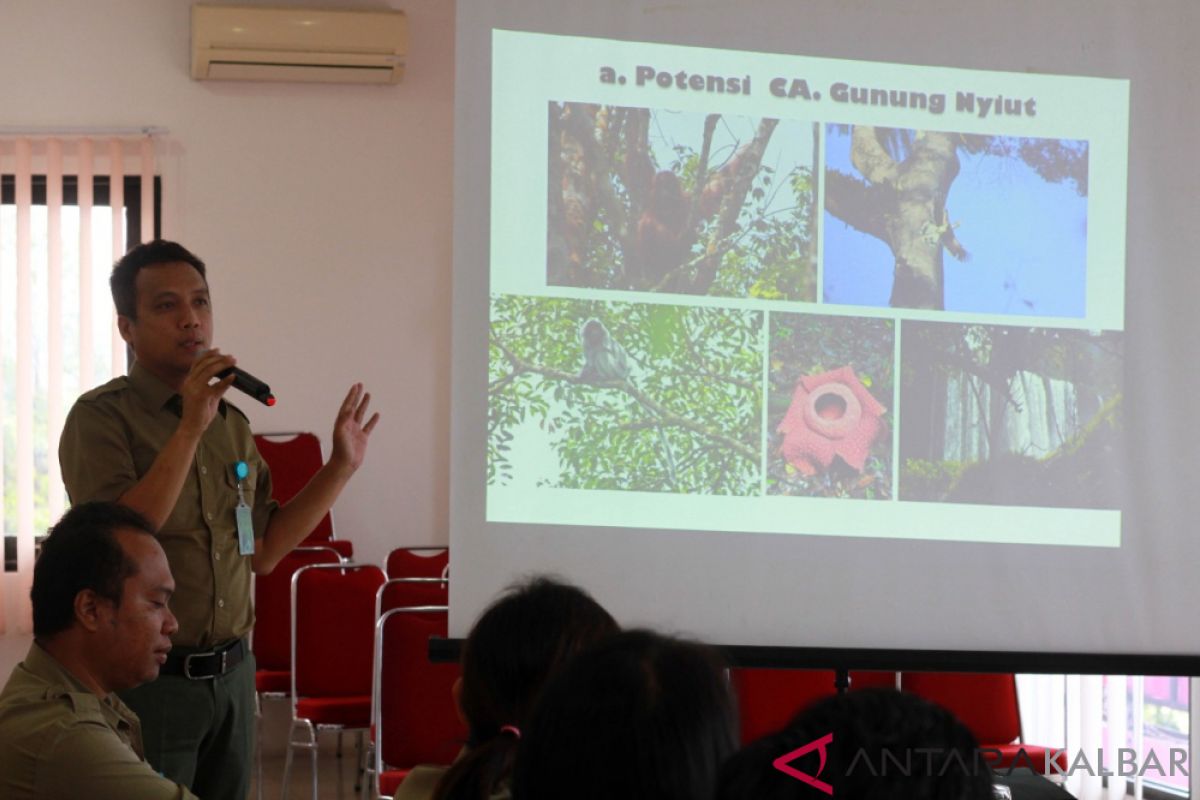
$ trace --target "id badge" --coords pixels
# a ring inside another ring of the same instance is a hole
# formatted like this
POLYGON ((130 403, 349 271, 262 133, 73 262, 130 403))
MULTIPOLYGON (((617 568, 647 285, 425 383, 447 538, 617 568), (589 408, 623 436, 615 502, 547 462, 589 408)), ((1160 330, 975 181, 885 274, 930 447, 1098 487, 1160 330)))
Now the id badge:
POLYGON ((255 540, 253 527, 252 508, 241 501, 235 509, 239 548, 239 553, 244 556, 252 556, 255 551, 255 540))
POLYGON ((235 466, 235 473, 238 479, 237 487, 238 495, 238 503, 235 509, 236 525, 239 544, 239 553, 244 556, 254 555, 255 549, 255 540, 253 526, 252 509, 246 502, 243 490, 243 482, 248 476, 248 465, 243 461, 239 461, 235 466))

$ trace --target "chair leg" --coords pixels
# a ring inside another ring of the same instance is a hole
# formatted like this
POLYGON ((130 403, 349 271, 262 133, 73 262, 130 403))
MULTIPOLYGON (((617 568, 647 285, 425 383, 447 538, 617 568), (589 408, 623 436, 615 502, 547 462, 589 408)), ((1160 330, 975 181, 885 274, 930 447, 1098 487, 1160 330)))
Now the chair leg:
POLYGON ((287 800, 295 748, 308 748, 312 756, 312 800, 317 800, 317 765, 316 761, 318 741, 316 732, 311 722, 306 719, 297 719, 293 718, 289 732, 285 762, 283 784, 281 794, 281 800, 287 800), (295 737, 297 726, 308 732, 308 742, 297 741, 295 737))
POLYGON ((337 732, 336 757, 341 760, 343 753, 343 732, 340 728, 337 732))
POLYGON ((312 735, 312 740, 310 752, 311 774, 312 789, 311 800, 318 800, 318 746, 317 733, 314 728, 312 735))
POLYGON ((356 737, 356 751, 357 759, 354 789, 354 793, 361 793, 363 782, 363 777, 365 773, 365 758, 364 731, 358 730, 356 737))
POLYGON ((257 800, 263 800, 263 760, 262 753, 263 719, 261 696, 257 691, 255 697, 255 704, 256 722, 254 755, 255 763, 255 776, 256 796, 257 800))
POLYGON ((296 722, 294 719, 289 730, 288 741, 286 746, 285 761, 281 792, 281 800, 287 800, 293 757, 294 740, 293 739, 296 722))

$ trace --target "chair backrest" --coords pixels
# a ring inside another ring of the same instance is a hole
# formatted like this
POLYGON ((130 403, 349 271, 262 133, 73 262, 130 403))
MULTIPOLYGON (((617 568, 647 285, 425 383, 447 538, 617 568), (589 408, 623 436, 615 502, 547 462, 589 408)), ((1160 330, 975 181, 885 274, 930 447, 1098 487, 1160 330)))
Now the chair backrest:
MULTIPOLYGON (((293 498, 323 466, 323 458, 318 437, 314 433, 255 434, 254 439, 259 452, 271 470, 274 499, 283 504, 293 498)), ((332 517, 327 513, 304 541, 308 543, 331 539, 333 535, 332 517)))
MULTIPOLYGON (((732 684, 738 699, 742 744, 748 744, 766 735, 780 730, 801 710, 816 701, 835 693, 835 672, 830 670, 775 669, 758 668, 735 668, 730 671, 732 684)), ((850 674, 851 688, 895 687, 895 672, 856 671, 850 674)))
POLYGON ((467 729, 458 717, 452 696, 452 686, 462 672, 458 663, 432 663, 428 656, 429 637, 447 635, 447 616, 445 606, 423 606, 393 609, 384 613, 376 625, 376 675, 373 710, 376 735, 376 768, 379 774, 389 768, 407 768, 417 764, 450 764, 466 741, 467 729))
POLYGON ((378 589, 375 618, 379 619, 383 614, 392 609, 419 606, 448 606, 448 582, 437 578, 394 578, 387 581, 378 589))
POLYGON ((322 565, 303 567, 292 578, 292 689, 293 703, 297 697, 369 696, 372 688, 375 595, 385 579, 382 569, 373 565, 322 565))
POLYGON ((983 745, 1010 744, 1021 737, 1021 726, 1015 676, 1010 673, 964 673, 904 672, 901 683, 903 689, 944 707, 956 715, 983 745))
POLYGON ((290 670, 291 660, 291 590, 292 576, 300 568, 314 564, 338 564, 340 560, 338 552, 326 547, 300 547, 285 555, 270 574, 255 576, 254 588, 255 620, 252 642, 257 668, 261 670, 290 670))
POLYGON ((420 547, 407 547, 393 549, 386 558, 385 570, 389 578, 425 577, 448 578, 448 567, 449 553, 448 548, 420 547))

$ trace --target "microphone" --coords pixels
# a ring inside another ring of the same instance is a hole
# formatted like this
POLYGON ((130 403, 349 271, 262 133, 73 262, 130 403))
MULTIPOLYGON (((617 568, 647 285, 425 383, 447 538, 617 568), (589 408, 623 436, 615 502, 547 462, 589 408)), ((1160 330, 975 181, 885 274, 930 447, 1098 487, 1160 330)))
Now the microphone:
POLYGON ((233 387, 243 392, 269 407, 275 405, 276 399, 271 392, 269 385, 238 367, 231 367, 217 373, 216 378, 223 379, 232 374, 234 375, 233 387))

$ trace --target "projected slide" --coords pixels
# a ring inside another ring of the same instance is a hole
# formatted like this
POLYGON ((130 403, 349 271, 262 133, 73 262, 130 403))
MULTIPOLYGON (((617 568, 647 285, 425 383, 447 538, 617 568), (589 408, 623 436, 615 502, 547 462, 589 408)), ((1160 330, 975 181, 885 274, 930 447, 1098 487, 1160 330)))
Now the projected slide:
POLYGON ((863 125, 829 125, 827 130, 824 301, 834 303, 1079 318, 1086 314, 1088 142, 887 128, 863 125))
POLYGON ((550 103, 547 277, 548 285, 813 301, 816 287, 815 182, 817 131, 814 124, 751 118, 574 103, 550 103))
POLYGON ((744 310, 504 296, 492 302, 490 339, 500 357, 491 360, 489 481, 497 485, 750 496, 760 493, 762 314, 744 310))
POLYGON ((1119 508, 1123 348, 1120 334, 1037 328, 906 322, 901 368, 905 406, 901 443, 901 491, 906 499, 984 504, 1102 508, 1119 508))
POLYGON ((836 317, 807 314, 772 313, 769 364, 770 403, 769 428, 768 493, 817 497, 887 499, 893 496, 893 473, 892 414, 886 405, 893 401, 895 322, 887 319, 836 317))
POLYGON ((1113 547, 1121 545, 1121 495, 1113 454, 1122 452, 1125 208, 1129 85, 1093 78, 981 72, 493 31, 487 511, 488 521, 791 534, 941 539, 1113 547))

